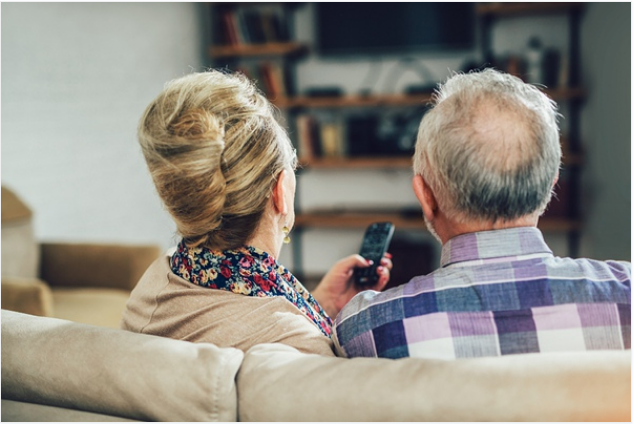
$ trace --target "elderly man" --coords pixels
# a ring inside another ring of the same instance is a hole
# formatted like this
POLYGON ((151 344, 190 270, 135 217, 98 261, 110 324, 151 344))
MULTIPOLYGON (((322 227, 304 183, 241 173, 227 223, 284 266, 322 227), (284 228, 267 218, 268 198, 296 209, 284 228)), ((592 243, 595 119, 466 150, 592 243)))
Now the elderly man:
POLYGON ((382 293, 371 291, 361 292, 341 312, 335 322, 335 342, 340 355, 347 356, 458 358, 540 352, 603 349, 630 349, 631 263, 554 257, 537 227, 538 219, 546 208, 557 180, 561 157, 556 106, 544 93, 515 77, 489 69, 482 72, 454 75, 436 92, 435 107, 425 115, 420 125, 414 160, 413 189, 422 209, 427 228, 442 243, 441 268, 428 275, 416 277, 406 284, 382 293))

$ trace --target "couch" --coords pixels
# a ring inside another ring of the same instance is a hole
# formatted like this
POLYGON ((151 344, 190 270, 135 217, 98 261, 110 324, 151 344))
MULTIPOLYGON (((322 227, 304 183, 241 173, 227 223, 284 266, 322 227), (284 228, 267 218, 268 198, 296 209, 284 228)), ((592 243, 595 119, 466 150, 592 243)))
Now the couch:
POLYGON ((27 204, 8 188, 2 186, 2 259, 1 300, 2 308, 35 315, 61 318, 82 323, 118 328, 129 294, 147 268, 160 255, 160 248, 152 244, 138 244, 132 245, 93 243, 39 242, 35 237, 33 229, 33 213, 27 204))
POLYGON ((397 360, 366 358, 347 359, 306 354, 281 344, 259 344, 245 352, 232 348, 221 348, 209 343, 193 343, 4 310, 1 317, 2 421, 270 421, 631 421, 631 351, 605 351, 519 355, 450 361, 409 358, 397 360))

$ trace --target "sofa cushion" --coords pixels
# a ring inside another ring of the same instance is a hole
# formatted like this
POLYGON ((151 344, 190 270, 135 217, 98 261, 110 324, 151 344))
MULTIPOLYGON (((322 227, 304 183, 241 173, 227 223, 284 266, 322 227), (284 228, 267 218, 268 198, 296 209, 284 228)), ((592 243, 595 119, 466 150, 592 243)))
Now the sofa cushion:
POLYGON ((119 289, 79 288, 57 288, 52 291, 52 296, 55 307, 54 312, 54 317, 80 323, 95 325, 112 328, 120 328, 122 316, 125 306, 130 294, 129 291, 119 289))
POLYGON ((631 351, 602 351, 565 354, 545 354, 519 355, 451 361, 411 358, 397 360, 370 358, 346 359, 303 354, 288 345, 257 345, 247 352, 238 376, 239 421, 471 421, 629 421, 631 417, 631 351))
POLYGON ((43 405, 2 399, 1 406, 3 422, 91 422, 134 421, 129 419, 95 413, 43 405))
POLYGON ((235 377, 243 357, 243 351, 230 348, 219 348, 210 344, 198 344, 88 325, 52 318, 37 317, 3 310, 1 318, 2 382, 2 398, 81 410, 139 420, 160 421, 235 421, 237 408, 235 377))

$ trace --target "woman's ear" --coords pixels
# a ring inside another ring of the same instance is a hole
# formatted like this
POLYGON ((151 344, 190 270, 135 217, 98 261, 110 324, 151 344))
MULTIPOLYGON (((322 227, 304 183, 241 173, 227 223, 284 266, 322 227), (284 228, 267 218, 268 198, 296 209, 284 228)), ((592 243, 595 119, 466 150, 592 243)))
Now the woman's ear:
POLYGON ((431 189, 421 175, 415 175, 412 182, 413 190, 421 206, 423 213, 428 220, 432 222, 436 215, 438 207, 435 197, 431 189))
POLYGON ((291 177, 289 171, 285 169, 286 170, 281 171, 273 188, 272 199, 273 197, 273 204, 276 211, 282 215, 287 215, 289 212, 290 205, 288 205, 288 199, 289 197, 287 192, 290 188, 290 184, 287 180, 291 177))

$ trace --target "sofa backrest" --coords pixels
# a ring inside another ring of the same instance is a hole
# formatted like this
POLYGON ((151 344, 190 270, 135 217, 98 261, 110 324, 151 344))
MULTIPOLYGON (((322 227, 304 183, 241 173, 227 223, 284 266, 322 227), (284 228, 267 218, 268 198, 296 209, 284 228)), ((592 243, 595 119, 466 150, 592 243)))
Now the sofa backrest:
POLYGON ((37 317, 2 310, 2 397, 14 400, 70 408, 140 420, 159 421, 314 421, 631 421, 631 351, 606 351, 523 355, 450 361, 413 358, 397 360, 366 358, 348 359, 305 354, 282 344, 258 344, 244 354, 240 350, 193 343, 74 323, 58 319, 37 317))
POLYGON ((237 399, 235 378, 243 358, 243 351, 230 348, 219 348, 210 344, 198 344, 75 323, 59 319, 38 317, 2 310, 1 322, 2 382, 2 398, 81 410, 145 421, 236 421, 237 399))
POLYGON ((450 361, 415 358, 391 359, 363 358, 347 359, 304 354, 288 345, 256 345, 247 352, 238 376, 239 421, 294 422, 298 421, 347 422, 407 422, 412 421, 449 422, 580 421, 631 421, 631 351, 606 351, 516 355, 450 361))

